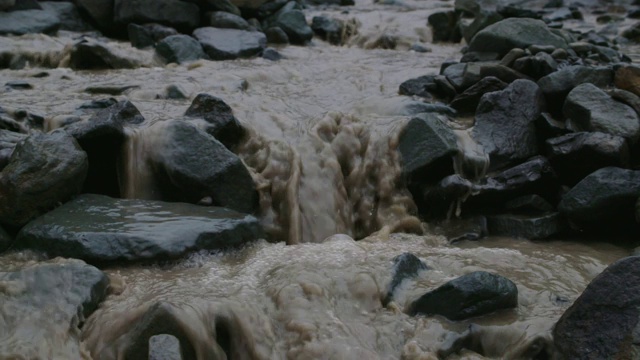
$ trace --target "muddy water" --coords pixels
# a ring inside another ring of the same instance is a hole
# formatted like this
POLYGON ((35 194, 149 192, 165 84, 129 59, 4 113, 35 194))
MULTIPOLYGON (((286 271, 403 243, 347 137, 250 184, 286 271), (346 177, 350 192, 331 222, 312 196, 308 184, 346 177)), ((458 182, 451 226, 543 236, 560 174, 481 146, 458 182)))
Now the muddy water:
MULTIPOLYGON (((451 6, 449 2, 418 1, 384 5, 359 2, 346 15, 341 9, 308 11, 307 16, 329 14, 357 24, 357 33, 342 47, 331 46, 317 39, 312 46, 279 48, 285 59, 275 62, 258 59, 217 62, 202 61, 187 65, 162 67, 149 53, 133 50, 126 44, 112 44, 122 53, 136 59, 142 66, 136 70, 74 71, 64 68, 73 33, 56 38, 39 35, 0 39, 0 48, 31 53, 34 63, 62 66, 47 70, 48 77, 32 77, 45 69, 33 67, 17 71, 0 70, 0 83, 25 79, 36 87, 30 91, 3 91, 2 107, 23 108, 46 116, 49 129, 85 101, 107 97, 85 93, 87 86, 139 86, 116 98, 131 100, 147 119, 141 129, 131 132, 123 150, 119 174, 123 197, 154 198, 153 181, 143 168, 145 150, 162 138, 161 121, 180 118, 197 93, 207 93, 223 98, 253 135, 236 150, 251 171, 261 193, 261 220, 274 244, 263 240, 232 253, 195 255, 172 266, 108 268, 114 291, 78 334, 40 339, 59 358, 79 358, 78 347, 96 359, 116 359, 124 356, 132 340, 128 333, 148 309, 161 301, 170 309, 178 326, 185 331, 200 359, 234 358, 265 359, 363 358, 368 359, 431 359, 443 354, 455 335, 468 329, 469 322, 452 323, 441 318, 410 318, 402 310, 423 292, 456 277, 480 269, 507 276, 519 286, 519 308, 476 319, 473 334, 480 346, 448 357, 454 359, 499 358, 527 358, 534 347, 549 344, 550 328, 589 281, 610 263, 627 254, 627 250, 600 243, 534 242, 502 238, 450 245, 441 237, 421 233, 425 227, 413 215, 416 207, 399 179, 400 161, 395 150, 397 134, 409 117, 406 110, 412 99, 397 96, 398 85, 408 78, 437 73, 443 60, 460 58, 460 45, 431 44, 425 18, 433 11, 451 6), (380 301, 390 280, 391 259, 406 251, 415 253, 433 269, 421 273, 419 279, 404 285, 399 297, 384 309, 380 301), (161 100, 167 85, 177 85, 190 98, 186 100, 161 100), (380 49, 382 34, 396 37, 396 49, 380 49), (409 46, 419 41, 433 50, 427 54, 408 51, 409 46), (67 345, 81 337, 81 347, 67 345)), ((35 261, 29 254, 11 254, 0 257, 0 271, 14 270, 35 261)), ((0 347, 0 358, 14 350, 4 345, 0 347)), ((479 173, 483 165, 479 154, 479 173)))

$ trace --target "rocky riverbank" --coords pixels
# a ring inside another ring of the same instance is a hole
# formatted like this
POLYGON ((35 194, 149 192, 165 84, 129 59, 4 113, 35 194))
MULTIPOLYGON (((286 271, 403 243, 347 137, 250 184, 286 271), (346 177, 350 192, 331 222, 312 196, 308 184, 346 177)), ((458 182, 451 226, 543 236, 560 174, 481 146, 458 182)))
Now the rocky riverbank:
POLYGON ((368 358, 489 358, 536 359, 637 357, 637 257, 624 258, 605 268, 636 246, 640 227, 640 69, 625 52, 637 42, 636 3, 503 3, 461 0, 439 4, 266 1, 55 1, 0 1, 0 79, 5 80, 0 113, 0 225, 0 320, 0 357, 130 359, 161 356, 186 359, 363 357, 368 358), (552 244, 557 239, 606 242, 609 253, 574 257, 552 244), (503 248, 489 245, 497 236, 533 240, 553 239, 522 251, 516 240, 503 248), (409 32, 405 18, 423 22, 409 32), (546 259, 544 247, 559 252, 546 259))

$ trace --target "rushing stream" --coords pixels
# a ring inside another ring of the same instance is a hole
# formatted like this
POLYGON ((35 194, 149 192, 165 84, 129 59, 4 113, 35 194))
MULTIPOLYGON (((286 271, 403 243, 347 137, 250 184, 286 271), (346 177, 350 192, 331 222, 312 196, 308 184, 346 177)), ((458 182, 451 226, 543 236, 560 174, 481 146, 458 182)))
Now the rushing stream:
MULTIPOLYGON (((105 268, 111 279, 111 294, 85 322, 80 335, 72 331, 48 338, 46 332, 28 328, 12 334, 0 323, 0 341, 13 345, 0 347, 0 358, 73 359, 81 352, 86 359, 120 359, 129 347, 127 334, 151 306, 165 306, 190 341, 198 359, 415 359, 435 359, 446 356, 457 334, 470 330, 476 347, 453 354, 447 359, 509 358, 534 358, 550 341, 552 327, 569 305, 607 265, 628 254, 629 250, 605 243, 572 241, 532 241, 492 237, 476 242, 449 243, 445 237, 431 234, 415 215, 415 204, 401 182, 401 161, 396 150, 398 133, 409 118, 408 110, 416 101, 397 94, 399 84, 408 78, 437 73, 444 60, 460 58, 461 45, 432 44, 425 18, 437 9, 450 8, 450 2, 434 1, 397 2, 394 6, 360 1, 345 14, 340 8, 307 10, 306 15, 328 14, 359 23, 358 32, 341 48, 316 39, 311 46, 278 48, 285 58, 275 63, 261 58, 218 62, 208 61, 163 67, 147 52, 129 50, 128 42, 117 45, 147 66, 132 70, 74 71, 64 67, 49 69, 0 70, 0 83, 27 79, 36 89, 29 91, 0 91, 2 105, 46 115, 46 128, 51 129, 84 102, 109 96, 85 92, 90 86, 136 86, 116 98, 129 99, 142 113, 147 122, 129 134, 117 172, 122 197, 155 199, 153 182, 145 172, 144 153, 162 140, 163 121, 180 118, 195 96, 203 92, 222 98, 252 135, 236 149, 258 185, 261 209, 260 218, 269 238, 230 252, 197 254, 173 264, 105 268), (420 294, 456 277, 479 269, 509 277, 518 287, 518 308, 455 323, 440 317, 410 317, 402 311, 420 294), (414 253, 429 266, 414 282, 406 282, 401 296, 383 308, 382 298, 390 281, 392 258, 405 252, 414 253), (159 99, 169 84, 177 86, 190 98, 183 100, 159 99), (384 34, 396 36, 396 49, 381 49, 378 39, 384 34), (422 53, 407 50, 414 42, 424 43, 432 52, 422 53), (47 70, 47 77, 32 77, 47 70), (80 349, 72 344, 82 338, 80 349), (38 343, 37 350, 27 344, 38 343)), ((37 57, 64 64, 65 44, 72 42, 73 33, 55 39, 42 34, 0 38, 0 46, 39 52, 37 57)), ((13 252, 0 256, 0 271, 13 271, 40 259, 36 254, 13 252)), ((0 313, 20 313, 21 309, 0 306, 0 313)))

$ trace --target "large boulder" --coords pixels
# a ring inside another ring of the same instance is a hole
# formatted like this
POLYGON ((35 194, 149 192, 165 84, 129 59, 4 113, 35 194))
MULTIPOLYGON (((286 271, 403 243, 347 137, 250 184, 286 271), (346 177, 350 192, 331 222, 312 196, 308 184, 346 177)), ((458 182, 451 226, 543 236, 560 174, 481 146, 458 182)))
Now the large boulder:
POLYGON ((75 70, 121 69, 135 69, 140 67, 143 63, 138 56, 132 56, 129 51, 125 52, 110 44, 95 39, 85 38, 74 44, 70 52, 69 63, 69 67, 75 70))
POLYGON ((227 28, 244 30, 248 30, 252 27, 245 19, 238 15, 223 11, 213 11, 208 17, 208 21, 207 25, 217 28, 227 28))
POLYGON ((68 2, 44 1, 38 3, 41 5, 42 9, 56 14, 60 21, 60 30, 74 31, 79 32, 92 30, 92 27, 84 21, 79 12, 77 7, 72 2, 68 2))
POLYGON ((24 358, 41 358, 45 354, 60 356, 64 358, 79 359, 87 355, 80 343, 80 326, 93 312, 106 296, 109 283, 108 276, 98 269, 77 260, 57 260, 50 263, 42 263, 13 272, 0 272, 0 280, 4 291, 0 291, 0 300, 3 310, 0 335, 3 339, 3 345, 0 349, 0 357, 14 358, 16 354, 24 358), (6 354, 6 350, 18 352, 6 354))
POLYGON ((74 0, 74 3, 77 5, 81 12, 85 14, 92 22, 96 26, 102 31, 109 33, 114 32, 114 24, 113 20, 114 16, 114 0, 74 0))
POLYGON ((635 143, 640 136, 640 119, 635 111, 629 106, 613 99, 601 89, 594 85, 589 83, 585 83, 578 86, 571 91, 567 97, 563 109, 564 114, 572 123, 576 129, 583 131, 596 131, 623 137, 635 143))
POLYGON ((270 24, 281 28, 287 35, 291 44, 304 44, 313 38, 313 31, 307 23, 303 12, 295 9, 283 9, 276 14, 274 21, 270 24))
POLYGON ((100 195, 84 194, 29 223, 17 234, 16 247, 42 251, 53 257, 58 256, 83 259, 90 262, 101 263, 121 261, 163 260, 181 257, 191 252, 201 250, 213 250, 236 246, 259 239, 262 235, 261 228, 256 218, 224 208, 210 207, 181 203, 172 203, 144 200, 115 199, 100 195))
POLYGON ((609 166, 624 167, 629 167, 629 148, 624 138, 598 132, 577 132, 546 140, 545 151, 547 156, 563 184, 573 186, 585 177, 598 169, 609 166))
POLYGON ((192 37, 187 35, 172 35, 161 40, 156 47, 156 51, 167 63, 176 63, 180 64, 185 62, 194 61, 199 59, 206 58, 206 54, 204 52, 200 43, 192 37))
POLYGON ((472 131, 473 138, 484 147, 485 152, 490 156, 490 169, 498 169, 538 154, 535 122, 546 106, 542 92, 536 83, 528 80, 516 80, 502 91, 488 93, 483 95, 478 105, 475 120, 475 125, 472 131))
POLYGON ((451 320, 461 320, 490 313, 499 310, 517 307, 518 293, 516 285, 510 280, 501 276, 482 271, 476 271, 452 280, 432 291, 426 293, 410 305, 408 311, 409 315, 441 315, 451 320))
POLYGON ((115 0, 114 9, 114 19, 116 23, 120 24, 139 23, 157 23, 173 27, 184 32, 193 31, 200 23, 200 12, 198 6, 194 4, 177 0, 115 0))
POLYGON ((22 11, 4 12, 0 12, 0 35, 22 35, 32 33, 54 33, 60 28, 60 20, 56 13, 54 12, 43 10, 20 10, 22 11))
POLYGON ((6 225, 19 227, 25 225, 29 221, 70 198, 80 192, 87 173, 88 166, 87 155, 73 138, 64 131, 56 131, 46 134, 34 133, 18 144, 12 154, 8 164, 0 173, 0 222, 6 225))
POLYGON ((213 60, 230 60, 240 58, 252 57, 261 53, 266 46, 266 37, 262 32, 233 29, 221 29, 210 27, 205 27, 194 30, 193 36, 200 42, 208 56, 213 60))
POLYGON ((556 347, 566 359, 636 359, 640 357, 640 335, 638 331, 640 323, 640 256, 632 256, 620 260, 612 264, 593 280, 575 302, 562 316, 555 326, 553 333, 556 347))
POLYGON ((549 45, 559 48, 567 48, 568 44, 563 38, 553 33, 543 21, 525 18, 509 18, 491 25, 480 31, 474 36, 469 45, 468 51, 473 52, 485 52, 496 53, 501 57, 508 53, 512 48, 526 48, 532 45, 549 45))
POLYGON ((586 177, 564 195, 558 207, 559 211, 564 215, 577 227, 587 230, 598 230, 602 232, 616 232, 634 230, 637 226, 635 219, 635 207, 636 201, 640 195, 640 171, 631 170, 614 167, 607 167, 598 170, 586 177))
POLYGON ((153 150, 149 154, 148 161, 161 188, 162 198, 173 201, 196 203, 207 197, 213 205, 226 207, 241 212, 252 213, 258 210, 258 194, 252 178, 241 159, 226 148, 222 143, 187 121, 169 121, 161 123, 157 123, 153 126, 161 136, 153 150))

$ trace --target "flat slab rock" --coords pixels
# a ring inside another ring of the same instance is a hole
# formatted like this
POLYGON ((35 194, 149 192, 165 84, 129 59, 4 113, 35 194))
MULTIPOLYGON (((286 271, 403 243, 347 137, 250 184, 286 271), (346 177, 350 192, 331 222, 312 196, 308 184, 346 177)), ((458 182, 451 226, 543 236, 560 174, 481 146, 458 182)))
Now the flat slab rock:
POLYGON ((256 218, 224 208, 199 206, 190 204, 142 200, 115 199, 100 195, 85 194, 36 219, 23 228, 19 233, 16 240, 17 246, 46 252, 50 256, 58 256, 76 258, 98 263, 122 261, 161 260, 180 257, 192 251, 220 249, 243 244, 262 237, 262 230, 256 218))
POLYGON ((230 60, 240 58, 245 58, 258 55, 266 46, 266 37, 262 32, 233 29, 224 29, 209 27, 195 29, 193 35, 201 44, 206 54, 213 60, 230 60))

